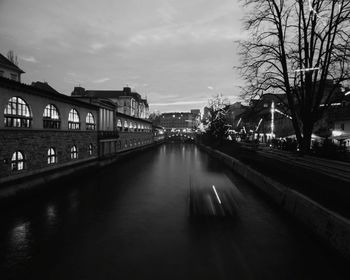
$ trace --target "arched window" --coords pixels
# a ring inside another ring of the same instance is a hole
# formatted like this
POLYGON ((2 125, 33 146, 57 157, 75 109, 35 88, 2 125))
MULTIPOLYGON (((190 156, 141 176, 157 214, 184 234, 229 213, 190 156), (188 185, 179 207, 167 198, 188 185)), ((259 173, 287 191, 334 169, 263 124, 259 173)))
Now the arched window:
POLYGON ((123 130, 122 129, 122 123, 120 119, 118 119, 117 122, 117 126, 119 131, 123 130))
POLYGON ((20 127, 27 128, 31 127, 31 120, 32 120, 30 111, 29 107, 26 102, 22 99, 18 97, 11 97, 4 111, 4 119, 5 127, 20 127))
POLYGON ((95 124, 94 115, 93 117, 92 113, 89 112, 86 117, 86 129, 89 130, 95 130, 95 124))
POLYGON ((70 153, 71 159, 77 159, 78 157, 78 153, 77 149, 75 145, 73 145, 70 150, 70 153))
POLYGON ((14 171, 19 171, 24 169, 24 156, 22 152, 20 151, 15 151, 17 152, 13 153, 11 160, 11 170, 14 171))
POLYGON ((58 110, 55 105, 51 104, 49 104, 45 107, 43 117, 43 127, 46 128, 59 129, 60 127, 60 119, 58 110))
POLYGON ((89 156, 92 156, 93 152, 93 145, 91 144, 89 144, 88 148, 88 152, 89 156))
POLYGON ((128 131, 128 124, 126 120, 124 122, 124 131, 128 131))
POLYGON ((48 164, 53 164, 57 162, 57 155, 55 149, 52 147, 48 149, 48 156, 47 161, 48 159, 48 164))
POLYGON ((74 109, 71 109, 69 113, 68 120, 68 128, 74 130, 79 130, 80 128, 80 120, 78 112, 74 109))

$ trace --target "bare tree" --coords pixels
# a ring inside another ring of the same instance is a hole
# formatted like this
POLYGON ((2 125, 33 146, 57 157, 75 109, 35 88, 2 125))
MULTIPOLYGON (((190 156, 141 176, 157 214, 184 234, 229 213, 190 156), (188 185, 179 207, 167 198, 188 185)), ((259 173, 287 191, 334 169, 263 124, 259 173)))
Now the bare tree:
POLYGON ((13 63, 18 66, 18 59, 17 55, 15 55, 13 50, 9 50, 7 53, 7 58, 13 63))
POLYGON ((227 114, 228 109, 229 101, 220 94, 212 97, 208 100, 209 116, 207 127, 207 133, 216 139, 220 143, 226 138, 227 134, 229 120, 228 119, 228 112, 227 114))
POLYGON ((248 17, 244 20, 245 28, 249 33, 249 39, 240 42, 241 66, 237 67, 248 84, 243 93, 253 99, 266 92, 273 93, 284 93, 286 102, 291 116, 298 143, 304 152, 309 152, 312 132, 316 122, 320 120, 332 102, 343 81, 349 80, 350 40, 350 0, 241 0, 249 12, 248 17))

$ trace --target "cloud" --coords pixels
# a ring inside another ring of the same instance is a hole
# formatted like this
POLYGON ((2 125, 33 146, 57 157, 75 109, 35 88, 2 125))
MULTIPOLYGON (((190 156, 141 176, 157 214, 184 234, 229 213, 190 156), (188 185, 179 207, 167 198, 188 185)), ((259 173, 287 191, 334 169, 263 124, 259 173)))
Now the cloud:
POLYGON ((106 82, 110 80, 110 78, 106 77, 104 78, 102 78, 92 81, 93 83, 97 83, 97 84, 106 82))
POLYGON ((156 10, 157 13, 160 18, 166 23, 172 23, 174 20, 175 15, 176 17, 177 11, 173 6, 168 3, 165 2, 161 7, 156 10))
POLYGON ((215 89, 211 86, 206 87, 210 90, 211 90, 215 89))
POLYGON ((206 101, 197 100, 195 101, 181 101, 165 103, 152 103, 149 105, 156 106, 166 106, 177 105, 181 105, 198 104, 203 104, 208 102, 206 101))
POLYGON ((89 45, 89 47, 88 52, 94 54, 98 52, 107 46, 105 45, 107 44, 104 44, 99 42, 95 42, 89 45))
POLYGON ((21 59, 28 62, 34 63, 38 63, 38 62, 35 57, 31 56, 20 56, 20 60, 21 59))

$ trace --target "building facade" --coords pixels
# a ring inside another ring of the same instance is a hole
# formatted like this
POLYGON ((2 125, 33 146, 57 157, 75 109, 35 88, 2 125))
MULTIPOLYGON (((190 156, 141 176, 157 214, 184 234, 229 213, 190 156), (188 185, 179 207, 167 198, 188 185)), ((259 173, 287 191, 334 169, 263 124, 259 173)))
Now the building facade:
POLYGON ((161 114, 160 121, 160 126, 165 128, 166 131, 181 131, 196 130, 200 122, 200 110, 194 109, 190 111, 192 112, 175 112, 165 113, 161 114))
MULTIPOLYGON (((112 156, 119 152, 120 152, 153 143, 152 130, 152 126, 151 122, 143 118, 134 116, 120 112, 120 108, 118 104, 122 101, 119 97, 117 99, 114 91, 85 91, 85 89, 77 86, 72 93, 72 98, 97 105, 99 108, 99 124, 98 131, 99 153, 99 157, 105 157, 112 156)), ((134 111, 133 115, 138 115, 140 111, 134 111)), ((138 108, 133 105, 134 110, 138 108)), ((130 113, 130 109, 126 113, 130 113)))
POLYGON ((9 79, 20 82, 21 80, 21 74, 25 72, 22 70, 16 65, 9 60, 4 56, 1 53, 0 55, 0 77, 6 78, 9 79))
POLYGON ((142 98, 140 94, 136 92, 131 91, 131 88, 127 87, 124 87, 123 90, 86 90, 81 87, 75 87, 71 95, 73 97, 82 97, 96 99, 108 99, 113 102, 114 102, 117 108, 117 112, 133 117, 145 119, 149 118, 149 106, 147 100, 142 98))
POLYGON ((6 177, 19 177, 50 170, 63 166, 83 162, 97 157, 97 131, 98 107, 71 98, 65 95, 49 91, 33 86, 26 85, 6 78, 0 78, 0 165, 0 180, 6 177))

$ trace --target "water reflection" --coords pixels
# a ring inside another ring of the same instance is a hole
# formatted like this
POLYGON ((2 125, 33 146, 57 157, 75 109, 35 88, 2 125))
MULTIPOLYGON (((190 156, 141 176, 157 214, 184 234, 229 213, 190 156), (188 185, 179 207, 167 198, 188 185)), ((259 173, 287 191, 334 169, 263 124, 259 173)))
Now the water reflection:
POLYGON ((46 214, 48 223, 51 225, 55 224, 56 220, 56 210, 55 205, 51 204, 47 206, 46 214))
POLYGON ((30 242, 30 233, 29 235, 30 227, 30 223, 31 222, 27 221, 26 222, 22 222, 16 225, 12 230, 10 240, 11 238, 11 243, 13 248, 18 249, 28 249, 30 242))

